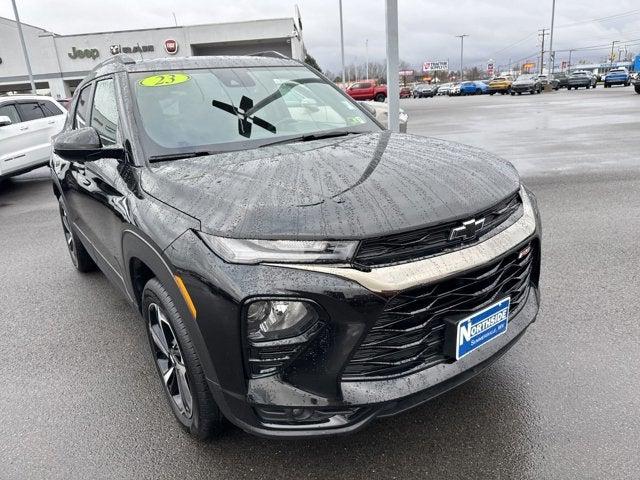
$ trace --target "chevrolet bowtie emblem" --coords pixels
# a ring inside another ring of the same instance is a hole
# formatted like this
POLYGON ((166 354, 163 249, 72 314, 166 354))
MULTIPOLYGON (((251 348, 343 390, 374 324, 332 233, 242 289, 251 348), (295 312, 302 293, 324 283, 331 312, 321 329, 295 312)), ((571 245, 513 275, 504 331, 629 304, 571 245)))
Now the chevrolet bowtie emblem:
POLYGON ((449 240, 454 240, 458 239, 465 240, 469 240, 475 238, 477 234, 484 226, 485 218, 479 219, 471 219, 467 221, 463 222, 461 226, 452 229, 450 235, 449 240))

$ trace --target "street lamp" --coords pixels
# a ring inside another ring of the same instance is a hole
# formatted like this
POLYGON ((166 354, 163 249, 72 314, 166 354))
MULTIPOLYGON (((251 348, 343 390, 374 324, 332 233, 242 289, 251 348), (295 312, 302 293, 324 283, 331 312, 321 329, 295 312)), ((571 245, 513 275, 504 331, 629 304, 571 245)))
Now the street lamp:
POLYGON ((464 40, 464 38, 470 36, 467 34, 463 34, 461 35, 457 35, 456 37, 461 39, 461 44, 460 65, 460 73, 461 71, 460 81, 463 81, 464 77, 463 62, 464 40))
POLYGON ((343 25, 342 2, 342 0, 339 0, 339 9, 340 31, 340 39, 341 51, 342 73, 342 82, 345 83, 346 81, 345 56, 344 58, 344 44, 343 25))
MULTIPOLYGON (((549 48, 548 73, 549 77, 553 72, 553 70, 555 57, 553 49, 553 41, 554 27, 555 9, 555 5, 556 1, 552 0, 552 15, 551 19, 550 38, 549 48)), ((551 85, 549 82, 548 89, 551 85)))
POLYGON ((19 16, 15 0, 12 1, 13 8, 18 30, 19 36, 24 57, 27 69, 28 76, 31 86, 32 93, 36 95, 36 88, 33 76, 28 54, 23 34, 22 27, 19 16))

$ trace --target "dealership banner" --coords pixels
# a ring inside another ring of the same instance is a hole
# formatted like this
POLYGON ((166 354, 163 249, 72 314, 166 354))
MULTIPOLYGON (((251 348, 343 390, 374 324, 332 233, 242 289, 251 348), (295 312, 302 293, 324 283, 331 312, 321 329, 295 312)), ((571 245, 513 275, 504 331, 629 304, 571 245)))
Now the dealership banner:
POLYGON ((399 75, 402 76, 413 76, 415 72, 413 71, 415 70, 400 70, 399 75))
POLYGON ((423 72, 438 71, 449 71, 449 65, 448 61, 428 61, 423 63, 423 72))

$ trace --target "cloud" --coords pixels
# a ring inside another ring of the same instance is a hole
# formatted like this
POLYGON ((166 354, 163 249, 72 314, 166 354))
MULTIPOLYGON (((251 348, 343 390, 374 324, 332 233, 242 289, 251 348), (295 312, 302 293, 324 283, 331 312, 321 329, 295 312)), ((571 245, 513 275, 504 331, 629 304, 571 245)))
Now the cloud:
MULTIPOLYGON (((338 0, 183 0, 179 2, 164 0, 149 2, 122 0, 99 1, 95 0, 71 1, 22 0, 19 4, 22 21, 65 34, 156 27, 173 25, 172 11, 176 14, 179 24, 210 23, 293 16, 295 3, 299 5, 302 14, 305 44, 324 69, 340 71, 338 0)), ((515 1, 475 0, 437 1, 399 0, 400 56, 417 67, 425 60, 449 59, 453 68, 459 63, 460 41, 454 36, 463 33, 470 35, 465 41, 465 65, 484 65, 491 57, 500 65, 512 60, 536 59, 540 47, 537 29, 550 26, 551 0, 519 0, 515 1)), ((597 60, 605 57, 610 49, 605 45, 614 40, 638 39, 628 47, 633 51, 640 51, 640 7, 636 0, 619 0, 608 4, 598 0, 565 0, 557 3, 554 45, 557 50, 594 45, 603 45, 598 49, 573 53, 573 60, 597 60), (596 22, 587 20, 612 16, 596 22)), ((344 16, 345 50, 347 63, 365 61, 365 40, 368 39, 370 60, 383 60, 385 56, 384 0, 343 0, 344 16)), ((9 1, 0 5, 0 16, 14 18, 9 1)), ((569 53, 557 52, 557 62, 561 61, 569 53)))

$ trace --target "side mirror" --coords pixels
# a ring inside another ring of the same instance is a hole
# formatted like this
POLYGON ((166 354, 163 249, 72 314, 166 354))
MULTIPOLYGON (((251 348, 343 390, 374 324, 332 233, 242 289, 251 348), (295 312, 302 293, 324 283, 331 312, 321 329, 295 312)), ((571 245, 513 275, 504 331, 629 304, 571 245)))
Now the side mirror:
POLYGON ((103 158, 115 158, 119 160, 123 160, 125 155, 123 147, 103 147, 98 132, 92 127, 86 127, 78 129, 62 132, 54 138, 53 149, 54 153, 64 158, 70 158, 81 162, 97 160, 103 158))
POLYGON ((6 116, 0 116, 0 127, 7 126, 12 124, 10 117, 6 116))

